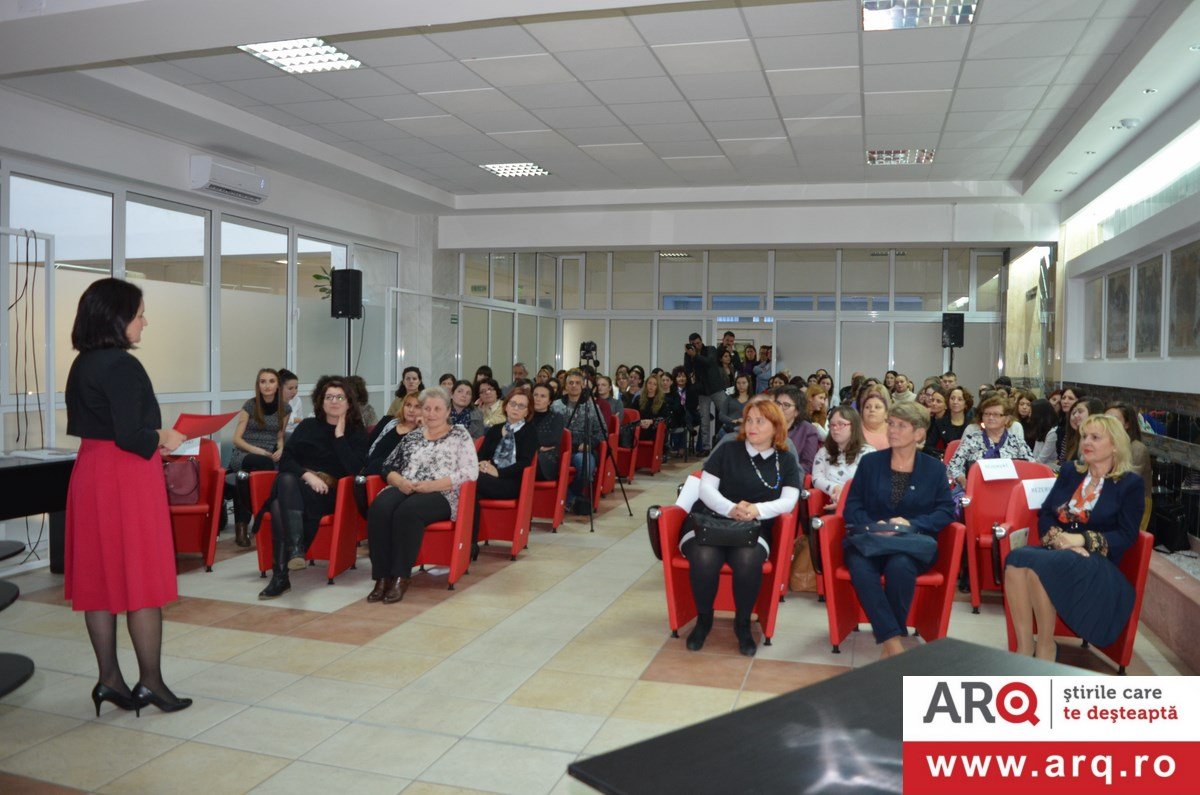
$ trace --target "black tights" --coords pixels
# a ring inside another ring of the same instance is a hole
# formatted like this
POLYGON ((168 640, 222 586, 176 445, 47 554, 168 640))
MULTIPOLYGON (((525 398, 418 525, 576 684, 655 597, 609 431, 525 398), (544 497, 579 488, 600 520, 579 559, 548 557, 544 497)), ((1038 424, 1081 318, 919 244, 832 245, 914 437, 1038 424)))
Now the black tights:
MULTIPOLYGON (((161 675, 162 614, 160 607, 148 607, 126 613, 129 634, 133 644, 139 668, 139 682, 158 694, 169 693, 161 675)), ((97 660, 99 671, 99 682, 126 696, 130 692, 119 667, 116 645, 116 615, 102 610, 85 612, 85 622, 97 660)))
POLYGON ((735 610, 738 615, 748 617, 753 610, 761 586, 762 576, 762 566, 768 554, 763 546, 757 543, 749 547, 705 546, 690 538, 681 548, 690 565, 689 576, 694 599, 699 615, 712 614, 722 566, 727 562, 732 570, 732 580, 735 610))
MULTIPOLYGON (((247 454, 243 459, 240 465, 240 471, 248 472, 261 471, 273 471, 276 463, 269 457, 256 454, 247 454)), ((248 524, 252 517, 249 503, 240 490, 235 488, 233 492, 234 510, 235 521, 248 524)), ((244 490, 248 495, 248 487, 244 490)))
POLYGON ((398 577, 408 578, 419 556, 426 526, 450 518, 450 505, 441 493, 413 493, 406 496, 395 487, 382 490, 372 504, 368 513, 367 523, 372 576, 374 580, 398 577))

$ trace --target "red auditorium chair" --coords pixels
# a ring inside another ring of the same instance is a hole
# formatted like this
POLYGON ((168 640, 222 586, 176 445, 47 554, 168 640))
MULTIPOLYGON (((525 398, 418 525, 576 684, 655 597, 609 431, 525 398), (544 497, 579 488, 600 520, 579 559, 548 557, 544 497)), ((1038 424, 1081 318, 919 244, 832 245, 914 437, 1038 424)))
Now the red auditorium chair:
POLYGON ((980 466, 971 467, 968 474, 966 492, 963 500, 968 568, 972 612, 978 614, 983 590, 1002 590, 1002 578, 999 571, 993 569, 993 525, 1004 520, 1011 493, 1025 480, 1053 477, 1053 471, 1048 467, 1037 462, 1013 461, 1017 474, 1017 479, 987 481, 983 478, 980 466))
MULTIPOLYGON (((697 616, 697 610, 693 599, 689 578, 689 562, 678 550, 679 537, 686 514, 682 508, 672 505, 659 507, 657 518, 651 508, 651 520, 657 519, 661 549, 668 617, 672 637, 678 637, 678 630, 697 616)), ((770 644, 774 633, 779 603, 786 589, 792 555, 797 513, 793 511, 775 519, 772 526, 771 553, 763 565, 763 581, 754 610, 763 632, 765 646, 770 644)), ((732 574, 727 565, 722 568, 717 596, 714 605, 716 610, 733 611, 732 574)))
POLYGON ((426 527, 420 553, 416 562, 420 566, 445 566, 449 568, 448 579, 448 590, 455 590, 455 583, 469 570, 476 485, 475 481, 466 481, 460 489, 457 516, 453 521, 447 520, 431 524, 426 527))
MULTIPOLYGON (((916 589, 906 624, 914 627, 927 642, 943 638, 947 631, 964 542, 965 526, 955 521, 938 534, 938 556, 932 567, 917 578, 916 589)), ((822 563, 830 640, 833 653, 840 653, 840 644, 865 618, 844 562, 843 542, 845 535, 844 520, 841 513, 852 482, 848 480, 843 489, 838 512, 820 520, 820 552, 822 563)))
POLYGON ((522 549, 527 545, 532 519, 534 489, 536 476, 537 456, 523 472, 518 497, 514 499, 479 499, 480 510, 478 540, 482 542, 494 540, 505 541, 511 543, 511 560, 515 560, 522 549))
POLYGON ((614 415, 610 430, 608 443, 613 452, 616 463, 617 475, 625 480, 627 484, 633 483, 633 473, 635 461, 635 453, 637 449, 641 431, 640 426, 635 425, 633 443, 631 447, 621 447, 619 443, 619 435, 620 425, 640 422, 640 413, 633 409, 624 409, 619 425, 614 415), (613 424, 618 425, 614 431, 613 424))
POLYGON ((563 520, 565 508, 564 502, 569 479, 570 459, 572 450, 571 435, 569 431, 563 430, 559 450, 559 466, 557 478, 552 481, 535 481, 533 489, 532 506, 532 518, 551 521, 551 532, 556 533, 563 520))
POLYGON ((662 467, 662 459, 667 433, 666 422, 659 422, 654 427, 654 432, 652 438, 646 438, 639 433, 638 441, 635 447, 635 454, 632 470, 647 469, 652 475, 658 473, 662 467))
MULTIPOLYGON (((201 439, 199 453, 196 457, 199 470, 199 500, 194 504, 169 505, 169 509, 176 554, 198 554, 203 557, 206 571, 211 572, 215 557, 219 521, 224 510, 222 495, 225 477, 225 469, 221 467, 218 445, 210 439, 201 439)), ((188 456, 170 456, 167 460, 185 460, 188 456)))
MULTIPOLYGON (((327 582, 332 586, 335 578, 348 569, 356 568, 358 540, 365 535, 366 523, 356 503, 354 495, 354 477, 348 476, 338 480, 335 512, 321 518, 317 533, 305 554, 307 561, 327 560, 327 582)), ((261 577, 273 568, 273 540, 270 511, 263 513, 255 540, 261 577)), ((267 501, 277 472, 250 472, 250 493, 252 509, 256 515, 267 501)), ((379 486, 371 496, 382 488, 382 481, 375 479, 379 486)))
POLYGON ((813 520, 825 516, 825 506, 829 504, 830 496, 813 486, 811 474, 805 473, 800 496, 802 511, 799 518, 798 532, 806 532, 809 540, 809 548, 816 579, 818 602, 824 602, 824 584, 819 549, 818 528, 813 526, 813 520))
POLYGON ((948 442, 943 454, 943 463, 948 466, 954 454, 957 450, 961 442, 961 438, 948 442))

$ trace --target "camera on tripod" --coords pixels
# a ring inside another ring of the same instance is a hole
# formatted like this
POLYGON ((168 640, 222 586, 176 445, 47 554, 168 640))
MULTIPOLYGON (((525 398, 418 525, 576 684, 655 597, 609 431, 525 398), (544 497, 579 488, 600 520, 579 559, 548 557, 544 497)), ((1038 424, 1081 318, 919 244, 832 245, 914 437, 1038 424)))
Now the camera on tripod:
POLYGON ((579 360, 579 366, 590 365, 598 368, 599 364, 599 360, 597 354, 597 344, 593 341, 584 341, 580 343, 579 360))

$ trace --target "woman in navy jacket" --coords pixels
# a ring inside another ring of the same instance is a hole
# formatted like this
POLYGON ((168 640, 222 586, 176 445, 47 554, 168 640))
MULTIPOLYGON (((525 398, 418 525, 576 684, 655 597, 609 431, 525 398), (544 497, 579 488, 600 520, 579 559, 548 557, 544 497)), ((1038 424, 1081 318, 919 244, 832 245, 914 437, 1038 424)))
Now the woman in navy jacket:
POLYGON ((1103 415, 1090 415, 1080 429, 1081 465, 1064 465, 1039 514, 1040 547, 1025 546, 1009 554, 1005 572, 1005 596, 1013 621, 1019 653, 1053 661, 1057 653, 1052 633, 1058 615, 1076 635, 1101 648, 1114 642, 1130 618, 1135 596, 1133 587, 1117 568, 1124 552, 1136 542, 1144 503, 1142 478, 1131 470, 1130 441, 1119 420, 1103 415), (1034 621, 1041 631, 1034 641, 1034 621))
MULTIPOLYGON (((917 532, 935 538, 953 519, 954 506, 944 465, 930 456, 917 454, 919 445, 923 443, 930 421, 928 410, 916 402, 896 403, 889 411, 887 423, 888 449, 862 456, 843 509, 847 528, 877 523, 907 525, 917 532)), ((907 636, 907 617, 915 590, 916 578, 933 563, 902 552, 870 557, 862 555, 848 538, 845 544, 845 561, 860 602, 871 622, 877 644, 882 644, 882 658, 902 652, 900 637, 907 636)))

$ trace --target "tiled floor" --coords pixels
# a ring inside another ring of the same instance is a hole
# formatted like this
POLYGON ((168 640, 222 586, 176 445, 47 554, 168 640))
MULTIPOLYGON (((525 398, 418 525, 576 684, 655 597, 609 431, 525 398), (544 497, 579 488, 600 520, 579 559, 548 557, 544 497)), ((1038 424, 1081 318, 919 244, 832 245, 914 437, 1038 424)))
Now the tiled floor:
MULTIPOLYGON (((222 539, 218 565, 208 574, 191 561, 181 561, 180 602, 165 608, 164 669, 176 692, 196 698, 193 708, 169 715, 151 709, 138 718, 105 705, 97 720, 88 697, 96 669, 82 620, 61 598, 61 578, 42 572, 16 577, 23 598, 0 615, 0 648, 33 657, 39 669, 32 680, 0 702, 0 792, 265 793, 439 793, 480 791, 528 794, 588 791, 565 776, 566 765, 580 756, 603 752, 822 680, 878 659, 869 631, 856 634, 837 656, 829 652, 824 607, 810 594, 792 594, 781 607, 774 643, 752 659, 738 655, 729 617, 720 618, 703 652, 690 653, 668 633, 660 567, 647 546, 643 518, 648 505, 672 502, 683 465, 670 465, 656 477, 640 475, 629 491, 632 519, 616 494, 607 498, 591 535, 586 521, 570 518, 556 535, 539 526, 519 561, 509 562, 506 545, 488 546, 455 591, 446 591, 445 578, 419 574, 402 604, 367 605, 368 566, 347 571, 330 587, 314 568, 293 576, 293 591, 275 602, 259 603, 255 559, 222 539)), ((997 647, 1005 643, 1001 608, 993 598, 974 616, 965 602, 956 602, 950 635, 997 647)), ((1187 671, 1150 633, 1143 631, 1129 674, 1170 674, 1187 671)), ((1064 661, 1107 672, 1113 667, 1092 651, 1064 644, 1064 661)), ((126 637, 120 653, 127 679, 136 679, 136 665, 126 637)))

